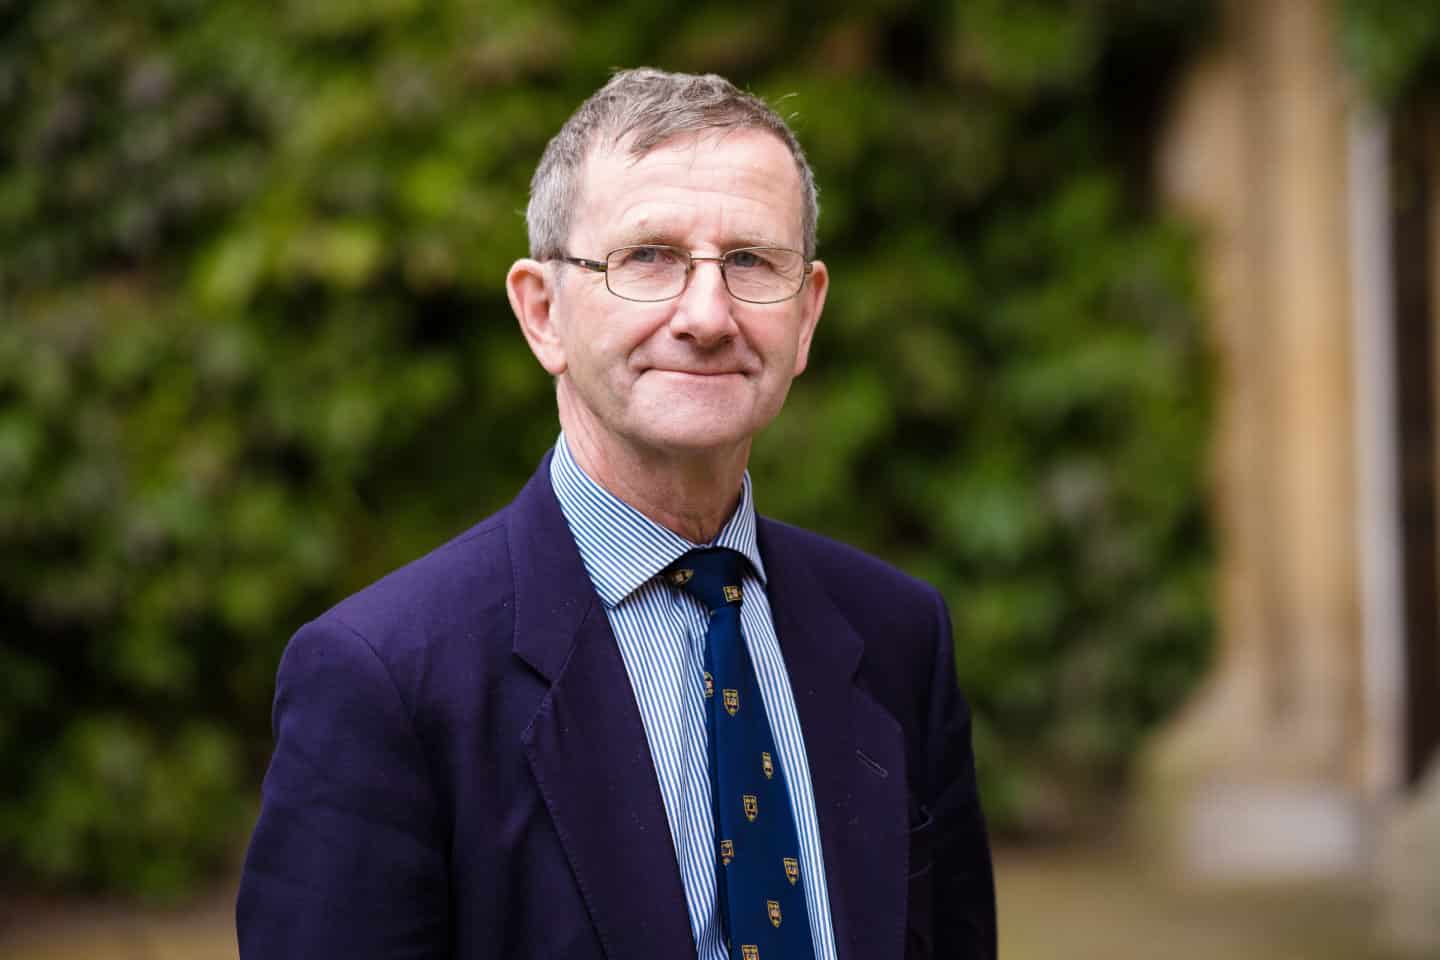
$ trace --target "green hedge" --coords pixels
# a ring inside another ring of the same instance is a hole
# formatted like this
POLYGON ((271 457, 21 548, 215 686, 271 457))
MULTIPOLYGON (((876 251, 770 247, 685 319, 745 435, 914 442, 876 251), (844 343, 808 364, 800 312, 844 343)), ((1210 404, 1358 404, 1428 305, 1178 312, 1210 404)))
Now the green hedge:
POLYGON ((753 457, 761 509, 879 552, 941 586, 950 599, 990 814, 1003 829, 1053 827, 1088 789, 1114 781, 1139 740, 1184 694, 1204 662, 1211 627, 1209 534, 1202 501, 1209 384, 1186 233, 1151 210, 1147 158, 1171 80, 1214 12, 1202 0, 972 0, 954 3, 475 3, 464 0, 287 0, 272 5, 222 0, 51 0, 0 5, 0 541, 0 863, 10 882, 175 894, 233 854, 252 816, 266 756, 274 668, 289 633, 334 600, 434 545, 508 500, 557 431, 550 385, 520 339, 502 292, 504 270, 525 248, 522 215, 528 177, 548 136, 616 64, 719 71, 780 103, 810 151, 822 189, 821 248, 834 282, 811 367, 753 457))
POLYGON ((1361 88, 1382 105, 1392 105, 1408 96, 1433 96, 1440 91, 1440 9, 1434 5, 1403 0, 1335 0, 1339 13, 1341 34, 1347 59, 1360 81, 1361 88))

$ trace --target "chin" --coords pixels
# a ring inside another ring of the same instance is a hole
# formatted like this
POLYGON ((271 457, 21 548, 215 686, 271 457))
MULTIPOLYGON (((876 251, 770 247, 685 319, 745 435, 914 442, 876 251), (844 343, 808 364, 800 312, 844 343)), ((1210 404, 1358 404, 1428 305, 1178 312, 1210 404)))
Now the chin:
POLYGON ((653 395, 631 409, 631 435, 644 440, 657 447, 694 450, 732 446, 745 441, 761 426, 756 420, 753 397, 738 391, 720 390, 711 395, 699 395, 685 391, 667 391, 653 395))
POLYGON ((727 418, 695 417, 668 417, 662 422, 653 422, 631 432, 631 436, 640 444, 658 452, 696 455, 708 453, 725 453, 749 442, 758 427, 753 428, 747 418, 734 417, 733 413, 727 418))

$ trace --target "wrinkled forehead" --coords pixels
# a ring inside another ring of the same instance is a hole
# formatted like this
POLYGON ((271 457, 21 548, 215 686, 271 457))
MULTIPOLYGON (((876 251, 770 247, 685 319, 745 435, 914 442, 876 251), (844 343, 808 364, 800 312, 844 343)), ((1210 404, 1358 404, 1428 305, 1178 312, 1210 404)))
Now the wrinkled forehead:
POLYGON ((794 158, 784 141, 764 128, 743 127, 680 133, 639 151, 630 137, 614 142, 601 139, 586 152, 572 231, 572 239, 637 242, 652 240, 687 241, 692 233, 709 231, 727 234, 709 239, 720 244, 742 241, 803 248, 801 179, 794 158))

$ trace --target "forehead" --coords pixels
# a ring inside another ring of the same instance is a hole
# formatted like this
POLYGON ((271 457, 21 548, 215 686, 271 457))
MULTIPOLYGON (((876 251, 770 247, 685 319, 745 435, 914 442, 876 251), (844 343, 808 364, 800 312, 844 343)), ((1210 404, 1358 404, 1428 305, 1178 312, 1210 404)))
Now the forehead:
POLYGON ((665 241, 697 248, 768 244, 801 248, 801 184, 794 159, 784 142, 768 131, 747 128, 678 136, 635 158, 624 141, 613 147, 596 147, 587 156, 572 240, 614 246, 632 242, 665 241))

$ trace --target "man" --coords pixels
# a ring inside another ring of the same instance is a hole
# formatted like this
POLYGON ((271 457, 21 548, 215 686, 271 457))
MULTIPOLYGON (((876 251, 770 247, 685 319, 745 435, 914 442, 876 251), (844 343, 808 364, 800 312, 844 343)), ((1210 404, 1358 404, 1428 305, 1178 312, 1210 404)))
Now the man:
POLYGON ((857 960, 994 956, 994 902, 989 853, 975 786, 967 708, 955 685, 948 615, 936 591, 855 550, 755 515, 746 464, 753 436, 779 412, 793 377, 802 372, 829 285, 825 264, 814 259, 817 210, 812 173, 789 128, 766 106, 721 78, 624 71, 583 104, 549 145, 534 178, 528 214, 532 258, 517 261, 506 278, 510 301, 534 355, 554 378, 562 436, 515 502, 464 535, 353 596, 296 633, 280 666, 274 717, 277 742, 241 887, 236 918, 242 957, 857 960))

